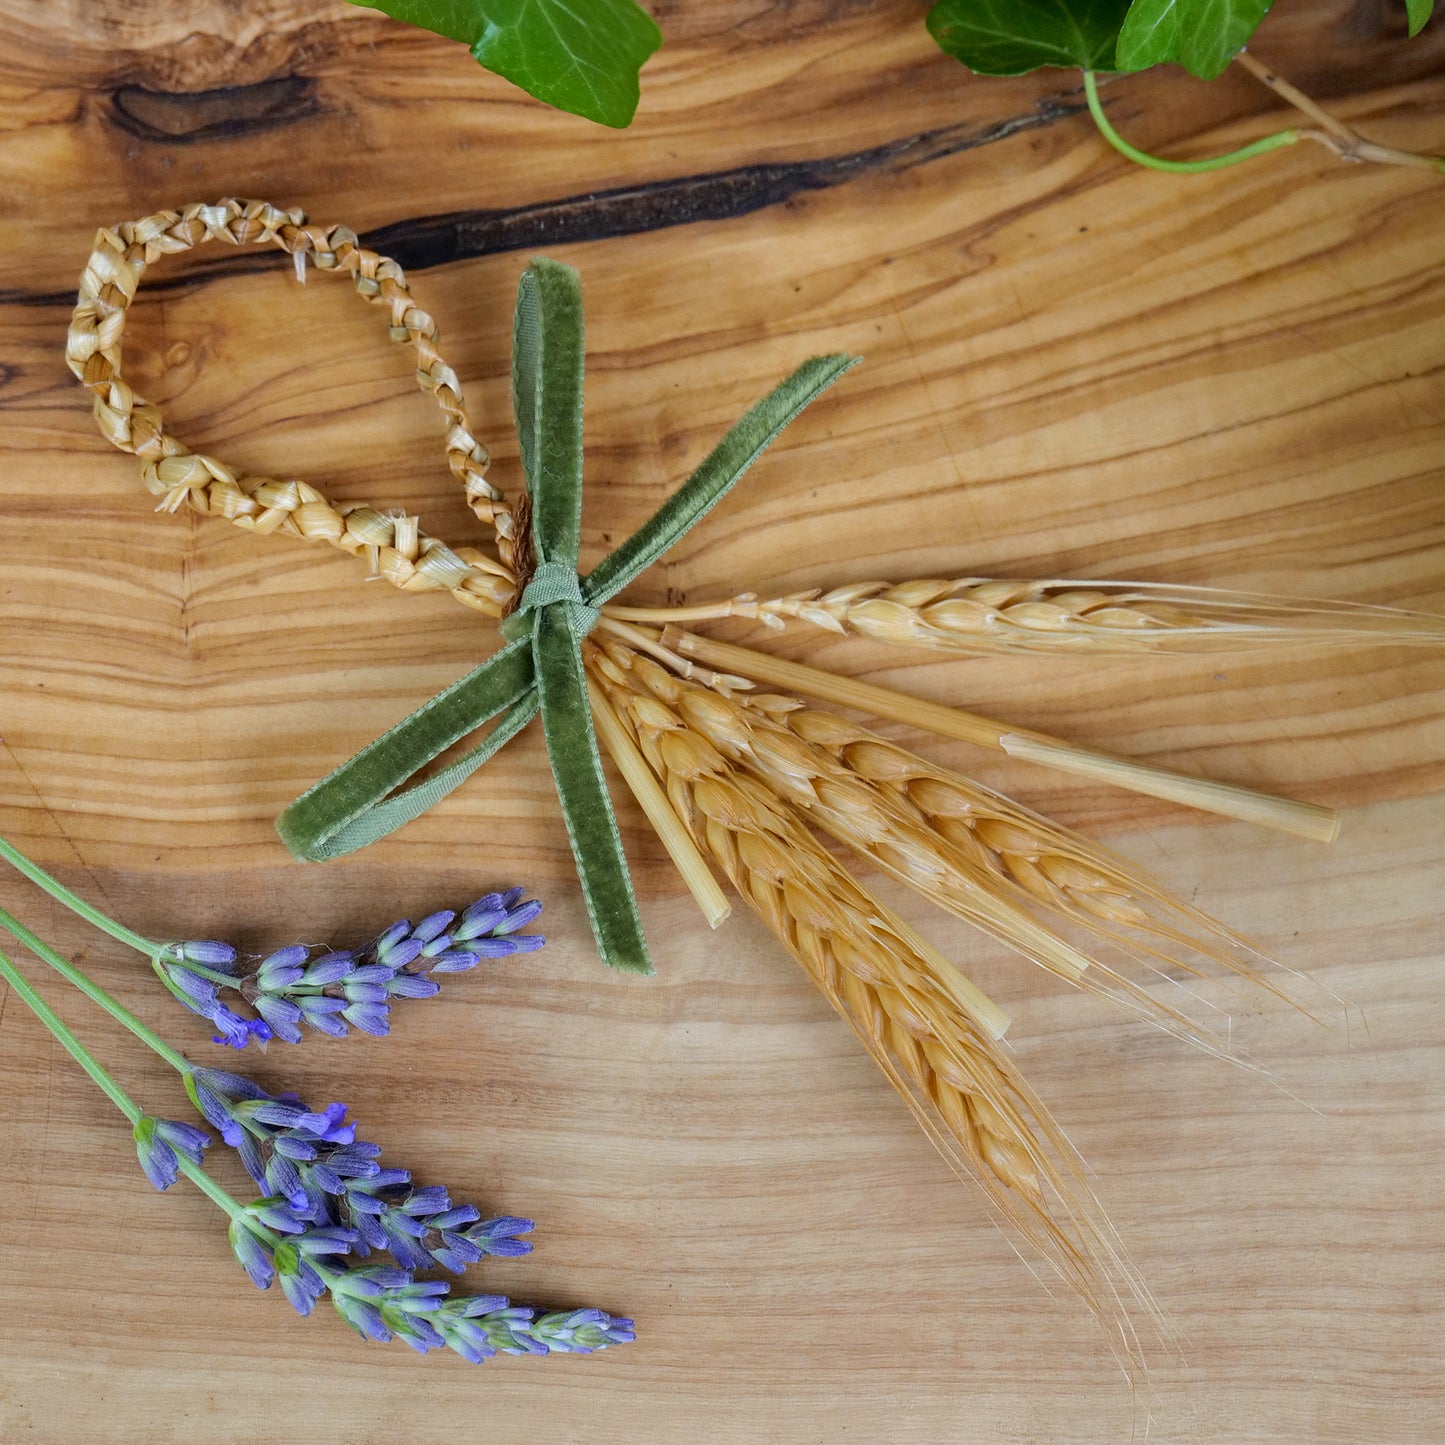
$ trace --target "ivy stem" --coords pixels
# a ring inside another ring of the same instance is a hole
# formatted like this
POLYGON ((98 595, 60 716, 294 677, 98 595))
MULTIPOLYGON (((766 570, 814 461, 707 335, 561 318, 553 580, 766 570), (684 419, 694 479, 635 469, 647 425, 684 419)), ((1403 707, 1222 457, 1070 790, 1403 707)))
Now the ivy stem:
POLYGON ((1368 141, 1279 74, 1243 49, 1233 58, 1236 63, 1275 94, 1313 120, 1320 130, 1302 130, 1301 138, 1313 140, 1325 146, 1344 161, 1371 161, 1445 173, 1445 158, 1403 151, 1368 141))
POLYGON ((61 1020, 4 953, 0 951, 0 976, 41 1021, 134 1127, 144 1115, 142 1110, 129 1097, 61 1020))
POLYGON ((96 927, 118 941, 153 959, 160 953, 162 946, 135 933, 92 906, 35 864, 5 839, 0 837, 0 856, 52 897, 96 927))
POLYGON ((191 1073, 193 1067, 185 1058, 105 990, 91 980, 85 973, 62 957, 4 909, 0 907, 0 926, 31 950, 34 954, 107 1012, 185 1077, 191 1073))
POLYGON ((1295 144, 1303 135, 1298 129, 1288 129, 1263 138, 1227 154, 1193 161, 1175 161, 1153 155, 1134 147, 1117 132, 1106 115, 1099 95, 1096 73, 1086 69, 1083 73, 1084 88, 1089 110, 1099 131, 1113 147, 1127 158, 1144 167, 1173 174, 1199 174, 1223 169, 1283 147, 1295 144))

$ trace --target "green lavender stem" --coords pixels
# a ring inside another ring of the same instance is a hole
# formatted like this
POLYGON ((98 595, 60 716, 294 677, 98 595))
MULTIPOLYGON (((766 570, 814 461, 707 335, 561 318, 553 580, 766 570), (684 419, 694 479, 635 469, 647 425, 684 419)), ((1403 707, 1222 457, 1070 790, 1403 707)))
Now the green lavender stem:
POLYGON ((1130 160, 1144 167, 1173 174, 1200 174, 1225 168, 1295 143, 1302 137, 1295 128, 1281 131, 1224 155, 1192 161, 1175 161, 1152 155, 1133 146, 1119 134, 1107 117, 1099 95, 1096 74, 1086 69, 1083 73, 1084 88, 1089 109, 1097 127, 1109 144, 1130 160))
POLYGON ((282 1242, 281 1237, 263 1226, 251 1215, 246 1208, 220 1185, 199 1165, 177 1153, 176 1160, 177 1169, 235 1221, 260 1239, 273 1249, 282 1242))
POLYGON ((185 1058, 105 990, 91 980, 85 973, 62 957, 4 909, 0 907, 0 926, 22 943, 44 962, 96 1003, 184 1076, 191 1072, 192 1066, 185 1058))
MULTIPOLYGON (((30 984, 4 952, 0 950, 0 976, 32 1011, 125 1117, 133 1127, 145 1116, 143 1111, 125 1092, 30 984)), ((273 1247, 281 1242, 280 1238, 259 1224, 246 1208, 211 1178, 204 1169, 182 1156, 177 1156, 178 1169, 232 1218, 273 1247)), ((87 994, 105 1007, 101 990, 90 984, 87 994)), ((187 1071, 189 1066, 184 1059, 168 1050, 187 1071)))
POLYGON ((0 838, 0 856, 47 893, 99 929, 118 941, 154 959, 161 950, 162 946, 137 934, 98 910, 70 890, 34 863, 5 839, 0 838))
POLYGON ((102 1067, 17 969, 9 957, 0 951, 0 975, 110 1099, 134 1127, 143 1116, 143 1112, 102 1067))

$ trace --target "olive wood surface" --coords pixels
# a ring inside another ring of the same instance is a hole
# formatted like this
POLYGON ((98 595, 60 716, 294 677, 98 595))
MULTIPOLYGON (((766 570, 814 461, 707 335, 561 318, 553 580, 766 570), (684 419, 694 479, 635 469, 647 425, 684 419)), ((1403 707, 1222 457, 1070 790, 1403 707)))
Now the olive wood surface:
MULTIPOLYGON (((955 660, 797 633, 762 645, 1093 745, 1343 808, 1337 845, 1302 843, 923 738, 924 750, 1111 844, 1341 998, 1317 1026, 1261 993, 1232 999, 1234 1037, 1274 1078, 1211 1059, 1056 984, 960 925, 904 905, 1012 1014, 1015 1057, 1096 1171, 1098 1193, 1183 1341, 1136 1400, 1080 1304, 1034 1279, 971 1189, 954 1180, 826 1002, 745 910, 710 935, 629 798, 617 799, 659 976, 609 977, 595 960, 535 728, 433 813, 353 859, 317 867, 288 862, 271 822, 292 796, 493 649, 495 628, 444 597, 402 596, 328 549, 153 510, 130 459, 104 446, 62 358, 68 311, 94 229, 196 199, 255 195, 351 226, 400 259, 443 334, 504 488, 519 484, 507 382, 511 298, 526 255, 543 250, 582 269, 590 342, 584 565, 640 523, 746 405, 808 354, 851 349, 866 358, 630 596, 659 601, 923 575, 1099 576, 1164 580, 1445 609, 1445 178, 1341 164, 1311 145, 1196 179, 1142 172, 1100 142, 1069 75, 978 81, 933 51, 917 4, 667 0, 636 126, 617 134, 542 109, 445 43, 346 4, 0 0, 0 616, 0 832, 142 933, 230 937, 247 949, 348 940, 517 880, 546 899, 547 950, 451 980, 439 1000, 397 1007, 394 1034, 224 1058, 131 957, 8 876, 0 897, 184 1049, 318 1101, 343 1097, 393 1159, 489 1209, 537 1218, 536 1254, 483 1268, 480 1288, 635 1315, 639 1342, 595 1357, 466 1363, 360 1343, 327 1310, 306 1322, 244 1280, 214 1208, 190 1187, 150 1191, 120 1118, 9 993, 0 994, 0 1156, 6 1161, 0 1438, 49 1442, 548 1438, 569 1441, 1121 1441, 1433 1441, 1444 1435, 1445 1015, 1440 984, 1445 658, 1421 649, 1302 649, 1183 658, 955 660)), ((409 508, 455 545, 480 538, 444 467, 433 408, 352 288, 316 274, 302 290, 278 252, 211 249, 153 270, 133 311, 127 373, 190 442, 251 470, 313 479, 333 496, 409 508)), ((1281 4, 1255 51, 1376 140, 1445 150, 1445 23, 1406 46, 1400 5, 1281 4)), ((1163 72, 1108 85, 1115 120, 1136 142, 1177 155, 1219 150, 1286 122, 1275 99, 1243 74, 1206 86, 1163 72)), ((181 1118, 186 1103, 166 1068, 20 958, 143 1104, 181 1118)))

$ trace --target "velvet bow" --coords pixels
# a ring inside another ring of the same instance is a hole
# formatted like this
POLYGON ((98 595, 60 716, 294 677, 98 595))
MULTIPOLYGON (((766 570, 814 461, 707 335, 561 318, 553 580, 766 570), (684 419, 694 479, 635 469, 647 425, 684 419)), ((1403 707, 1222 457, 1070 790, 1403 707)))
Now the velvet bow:
POLYGON ((277 829, 293 856, 310 861, 328 860, 360 849, 421 814, 456 788, 540 712, 548 756, 592 926, 602 958, 611 966, 647 974, 653 970, 595 739, 580 645, 597 622, 601 606, 628 585, 712 509, 791 420, 857 360, 840 354, 811 359, 746 414, 689 478, 642 527, 583 578, 577 572, 582 494, 584 334, 581 289, 575 270, 538 258, 521 278, 514 321, 513 370, 514 411, 530 502, 533 569, 526 579, 517 607, 501 624, 505 645, 477 669, 453 683, 302 795, 277 820, 277 829), (490 732, 458 760, 419 782, 409 781, 450 746, 490 722, 490 732))

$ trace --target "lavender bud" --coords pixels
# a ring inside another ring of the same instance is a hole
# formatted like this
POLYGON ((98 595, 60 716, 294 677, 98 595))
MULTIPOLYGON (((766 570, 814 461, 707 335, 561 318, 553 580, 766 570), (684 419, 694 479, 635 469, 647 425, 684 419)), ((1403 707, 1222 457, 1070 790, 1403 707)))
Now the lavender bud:
POLYGON ((440 992, 440 984, 427 977, 409 974, 398 974, 386 987, 384 992, 393 996, 405 998, 423 998, 433 996, 440 992))
POLYGON ((389 1018, 386 1004, 377 1002, 357 1002, 347 1006, 342 1015, 352 1025, 368 1034, 379 1037, 385 1037, 389 1032, 389 1018))
POLYGON ((155 1134, 168 1144, 178 1154, 199 1165, 202 1161, 204 1151, 211 1143, 211 1137, 202 1130, 187 1122, 167 1120, 155 1120, 155 1134))
POLYGON ((389 969, 398 970, 406 967, 422 954, 424 944, 422 940, 412 937, 403 940, 391 948, 378 954, 379 962, 389 969))
POLYGON ((434 957, 427 971, 431 973, 457 973, 473 969, 481 956, 475 952, 450 949, 434 957))
POLYGON ((188 941, 171 946, 183 961, 194 963, 220 971, 230 972, 237 961, 237 951, 231 944, 217 941, 188 941))
POLYGON ((409 934, 411 927, 409 920, 403 919, 394 924, 379 937, 372 946, 372 951, 378 955, 383 955, 409 934))
POLYGON ((451 1203, 446 1189, 440 1186, 427 1186, 413 1189, 402 1207, 405 1213, 416 1216, 436 1215, 451 1209, 451 1203))
POLYGON ((469 1242, 477 1246, 484 1254, 500 1257, 517 1257, 530 1253, 534 1247, 531 1242, 517 1237, 534 1229, 532 1220, 509 1216, 502 1216, 473 1224, 459 1231, 469 1242))
POLYGON ((492 930, 495 935, 504 935, 513 933, 537 918, 542 910, 541 901, 534 900, 523 904, 514 909, 509 909, 507 918, 492 930))
POLYGON ((456 917, 455 911, 440 911, 425 918, 411 930, 411 936, 424 944, 429 943, 443 933, 456 917))
POLYGON ((205 1012, 208 1006, 215 1004, 218 996, 217 985, 212 981, 203 977, 180 965, 169 963, 166 967, 166 974, 177 987, 184 991, 198 1012, 205 1012))
POLYGON ((234 1218, 229 1227, 229 1237, 233 1253, 255 1285, 262 1290, 267 1289, 275 1276, 274 1262, 267 1246, 258 1236, 234 1218))
POLYGON ((379 1310, 370 1301, 345 1294, 333 1292, 333 1302, 338 1312, 350 1326, 365 1338, 381 1343, 390 1342, 394 1337, 386 1325, 379 1310))
POLYGON ((339 981, 352 971, 356 966, 355 956, 348 952, 340 951, 326 954, 312 963, 303 973, 303 982, 309 986, 323 986, 339 981))
POLYGON ((290 1303, 302 1317, 310 1315, 315 1304, 326 1292, 326 1286, 322 1278, 294 1245, 288 1243, 277 1247, 274 1257, 279 1282, 290 1303))

